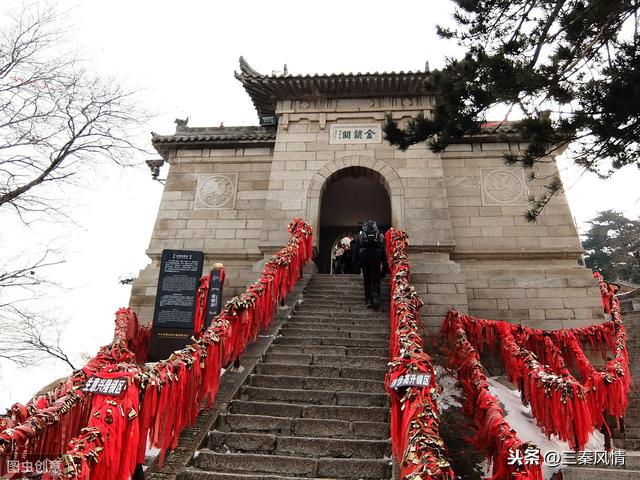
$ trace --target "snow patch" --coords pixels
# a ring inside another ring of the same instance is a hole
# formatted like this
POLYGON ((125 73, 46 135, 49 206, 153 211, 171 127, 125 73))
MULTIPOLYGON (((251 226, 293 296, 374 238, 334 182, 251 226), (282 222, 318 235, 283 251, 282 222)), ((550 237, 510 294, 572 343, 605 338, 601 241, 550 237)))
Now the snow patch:
MULTIPOLYGON (((519 392, 509 388, 498 381, 496 376, 488 378, 490 392, 504 405, 506 419, 522 441, 530 441, 536 444, 541 451, 542 455, 549 451, 560 452, 564 456, 564 452, 570 452, 571 450, 567 442, 561 441, 555 436, 547 438, 538 426, 529 406, 524 406, 521 401, 519 392)), ((604 436, 599 432, 595 431, 591 435, 585 450, 604 451, 604 436)), ((562 469, 562 460, 561 465, 556 467, 543 464, 543 475, 545 480, 549 480, 553 474, 562 469)))
MULTIPOLYGON (((520 439, 525 442, 529 441, 535 443, 540 450, 542 455, 550 451, 560 452, 564 460, 564 453, 572 451, 567 442, 561 441, 555 436, 548 438, 537 425, 536 420, 532 415, 530 407, 522 404, 520 394, 518 390, 507 387, 498 380, 501 377, 489 377, 488 379, 490 393, 498 399, 503 406, 506 420, 515 431, 520 439)), ((462 407, 461 403, 456 398, 465 398, 465 394, 457 384, 457 379, 441 366, 436 366, 434 369, 438 383, 443 389, 442 393, 438 398, 437 402, 440 411, 445 411, 453 407, 462 407)), ((599 431, 594 431, 584 449, 590 451, 604 451, 604 436, 599 431)), ((552 467, 543 463, 543 475, 546 480, 550 480, 554 473, 562 469, 564 461, 561 461, 559 466, 552 467)), ((491 465, 490 461, 484 461, 482 466, 486 475, 491 476, 491 465)))

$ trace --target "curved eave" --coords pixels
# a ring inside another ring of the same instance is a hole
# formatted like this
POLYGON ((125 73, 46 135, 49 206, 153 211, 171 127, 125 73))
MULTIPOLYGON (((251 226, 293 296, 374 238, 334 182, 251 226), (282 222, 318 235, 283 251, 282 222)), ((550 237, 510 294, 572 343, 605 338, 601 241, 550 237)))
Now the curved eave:
POLYGON ((242 83, 257 111, 259 116, 274 115, 277 101, 282 100, 308 100, 322 98, 342 98, 391 97, 422 95, 429 94, 421 88, 429 74, 425 72, 376 73, 290 76, 266 76, 244 71, 240 73, 235 72, 235 77, 242 83))
POLYGON ((469 135, 460 139, 455 142, 457 144, 486 143, 518 143, 524 141, 521 135, 515 132, 501 132, 501 133, 469 135))

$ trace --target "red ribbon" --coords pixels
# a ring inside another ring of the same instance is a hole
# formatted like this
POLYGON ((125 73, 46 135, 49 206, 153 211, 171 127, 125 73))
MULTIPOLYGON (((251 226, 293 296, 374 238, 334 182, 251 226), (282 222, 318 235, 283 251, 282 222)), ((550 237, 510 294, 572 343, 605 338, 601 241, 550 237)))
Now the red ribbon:
POLYGON ((240 355, 247 343, 256 337, 261 327, 267 326, 273 318, 278 304, 293 288, 300 277, 302 266, 310 258, 312 250, 312 228, 300 219, 295 219, 289 226, 292 237, 288 244, 266 262, 260 279, 242 295, 231 300, 209 328, 184 349, 173 353, 168 359, 151 365, 140 366, 144 345, 148 338, 148 329, 140 327, 132 310, 123 308, 117 312, 114 343, 104 348, 68 380, 45 395, 33 400, 26 406, 15 405, 10 416, 0 417, 0 456, 10 458, 29 453, 66 454, 61 459, 67 479, 117 480, 129 478, 137 463, 143 463, 148 438, 152 445, 161 449, 160 464, 167 449, 176 448, 180 431, 193 423, 202 405, 211 405, 218 389, 220 372, 223 362, 232 361, 240 355), (89 375, 110 376, 127 376, 129 388, 117 398, 85 394, 80 391, 89 375))
POLYGON ((391 326, 390 343, 390 355, 392 359, 389 370, 385 378, 385 386, 391 400, 391 437, 393 453, 400 464, 400 479, 427 478, 441 480, 454 480, 455 474, 445 454, 446 448, 440 436, 437 418, 438 408, 435 400, 438 390, 432 365, 429 357, 424 350, 423 338, 420 332, 419 310, 424 304, 410 283, 410 267, 407 257, 407 249, 408 241, 406 233, 392 228, 386 234, 385 239, 392 280, 392 293, 390 315, 391 326), (429 376, 429 385, 412 386, 393 388, 394 382, 411 374, 416 375, 429 376))

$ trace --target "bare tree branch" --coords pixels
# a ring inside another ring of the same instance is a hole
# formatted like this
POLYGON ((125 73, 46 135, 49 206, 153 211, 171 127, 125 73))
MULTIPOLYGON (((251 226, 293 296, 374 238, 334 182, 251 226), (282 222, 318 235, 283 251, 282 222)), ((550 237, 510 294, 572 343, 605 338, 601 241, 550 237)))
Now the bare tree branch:
MULTIPOLYGON (((66 215, 65 189, 88 169, 104 164, 131 165, 134 154, 141 151, 132 141, 145 118, 135 106, 133 94, 120 87, 117 82, 96 77, 67 45, 64 32, 67 27, 64 17, 48 6, 39 5, 38 0, 27 0, 18 11, 0 13, 0 216, 16 218, 26 225, 36 220, 66 215)), ((48 248, 38 256, 26 252, 12 259, 0 254, 0 358, 23 365, 30 364, 46 359, 55 359, 75 368, 61 345, 62 324, 47 313, 41 315, 29 306, 35 300, 43 302, 48 298, 45 291, 52 284, 45 275, 47 269, 63 262, 55 252, 48 248)))
POLYGON ((0 339, 0 358, 10 361, 22 366, 29 366, 52 358, 67 364, 72 370, 76 369, 69 357, 62 348, 60 341, 62 326, 58 320, 41 318, 19 310, 12 305, 0 311, 0 323, 4 332, 0 339))
POLYGON ((131 131, 139 126, 144 118, 134 106, 133 93, 125 91, 114 82, 106 82, 88 73, 74 55, 61 49, 62 37, 60 20, 55 13, 27 9, 14 18, 9 27, 0 34, 0 166, 0 210, 11 205, 21 218, 36 212, 58 212, 59 208, 55 200, 46 196, 48 184, 64 185, 86 166, 105 160, 121 165, 131 165, 133 153, 141 150, 130 141, 131 131))

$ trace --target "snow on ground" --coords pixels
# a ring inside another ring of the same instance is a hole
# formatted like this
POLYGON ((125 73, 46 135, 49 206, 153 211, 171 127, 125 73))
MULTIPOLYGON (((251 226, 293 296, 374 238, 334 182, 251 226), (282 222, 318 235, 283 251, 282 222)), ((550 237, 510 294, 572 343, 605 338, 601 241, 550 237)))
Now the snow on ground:
MULTIPOLYGON (((571 451, 567 442, 560 441, 557 437, 547 438, 538 426, 529 406, 524 406, 521 401, 519 392, 504 385, 498 381, 499 377, 489 377, 488 381, 490 386, 490 392, 503 404, 506 419, 522 441, 530 441, 536 444, 541 451, 542 455, 549 451, 553 451, 562 453, 571 451)), ((464 393, 456 384, 456 379, 442 368, 436 365, 435 369, 438 384, 444 388, 442 394, 438 399, 438 404, 440 411, 446 410, 453 406, 459 407, 460 403, 453 397, 464 398, 464 393)), ((585 446, 585 450, 604 451, 604 438, 602 434, 596 431, 591 435, 589 443, 585 446)), ((543 473, 545 480, 549 480, 556 471, 561 470, 561 466, 550 466, 543 463, 543 473)), ((486 474, 490 476, 491 466, 487 461, 483 465, 486 474)))
MULTIPOLYGON (((498 382, 496 376, 488 379, 490 386, 490 392, 502 402, 506 415, 506 419, 517 433, 520 439, 524 441, 532 441, 539 447, 543 455, 548 451, 565 452, 571 451, 567 442, 561 441, 556 437, 547 438, 536 424, 535 418, 531 414, 531 408, 523 405, 520 399, 520 394, 517 390, 513 390, 498 382)), ((604 451, 604 436, 598 431, 592 433, 590 440, 584 449, 592 451, 604 451)), ((543 463, 543 473, 546 480, 550 479, 555 472, 561 469, 561 467, 551 467, 543 463)))

